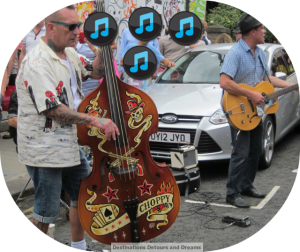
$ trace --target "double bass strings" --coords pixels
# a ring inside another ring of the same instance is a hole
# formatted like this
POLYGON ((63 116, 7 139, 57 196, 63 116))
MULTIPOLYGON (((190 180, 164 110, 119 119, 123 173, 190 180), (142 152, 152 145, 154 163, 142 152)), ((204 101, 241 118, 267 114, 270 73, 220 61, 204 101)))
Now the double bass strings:
MULTIPOLYGON (((129 180, 131 180, 130 172, 130 164, 128 161, 128 150, 132 150, 130 149, 127 133, 124 122, 124 118, 121 104, 119 91, 117 83, 117 79, 115 74, 111 51, 110 49, 110 45, 103 46, 103 50, 106 70, 107 89, 111 99, 110 105, 111 115, 115 123, 119 118, 119 123, 121 135, 123 141, 125 154, 123 155, 121 146, 118 136, 117 139, 116 154, 120 157, 125 156, 129 176, 129 180), (129 149, 126 149, 127 145, 124 143, 127 143, 129 149), (111 86, 109 83, 112 83, 112 88, 111 86), (114 97, 116 99, 112 102, 114 97), (115 107, 116 104, 116 109, 115 107)), ((101 5, 98 0, 97 10, 96 11, 104 11, 103 5, 101 5), (99 10, 98 9, 99 5, 99 10), (102 6, 102 10, 101 9, 102 6)), ((121 167, 119 165, 119 171, 121 182, 122 180, 122 172, 120 172, 121 167)), ((122 165, 122 169, 126 169, 123 164, 122 160, 119 161, 122 165)), ((127 184, 126 178, 126 174, 124 172, 125 183, 127 184)), ((135 175, 133 170, 133 178, 135 183, 135 175)), ((131 157, 131 152, 129 151, 130 159, 131 157)), ((127 192, 128 198, 130 193, 127 192)), ((128 192, 128 187, 125 187, 127 190, 128 192)), ((135 193, 135 190, 132 191, 135 193)))
MULTIPOLYGON (((117 145, 118 143, 119 154, 119 158, 124 157, 127 165, 128 174, 129 176, 129 180, 132 180, 130 173, 131 173, 130 168, 130 164, 128 161, 128 151, 130 149, 127 133, 124 120, 122 108, 121 104, 119 91, 116 77, 114 73, 114 68, 112 60, 112 54, 111 56, 109 45, 107 45, 105 51, 105 58, 107 62, 106 64, 108 67, 110 71, 111 75, 107 73, 107 85, 109 90, 110 96, 113 100, 114 97, 115 101, 113 104, 115 105, 111 106, 113 111, 111 114, 113 118, 114 122, 120 121, 119 122, 120 130, 123 143, 124 153, 124 155, 122 149, 121 144, 118 138, 117 145), (128 149, 127 151, 127 144, 128 145, 128 149)), ((119 163, 123 166, 118 168, 120 169, 127 169, 124 167, 124 163, 121 159, 119 163)), ((125 184, 127 184, 127 180, 125 172, 124 174, 124 179, 125 184)), ((121 181, 123 172, 119 172, 121 175, 121 181)), ((126 185, 125 187, 128 192, 128 188, 126 185)), ((129 194, 127 191, 127 195, 129 198, 129 194)), ((131 157, 131 153, 129 152, 130 157, 131 157)))
MULTIPOLYGON (((107 89, 108 94, 109 98, 111 97, 111 90, 109 83, 113 82, 113 80, 109 80, 109 77, 112 77, 108 75, 109 66, 111 68, 110 64, 107 61, 107 47, 110 45, 104 45, 106 46, 102 46, 103 59, 104 61, 105 73, 107 89)), ((117 137, 116 139, 115 152, 118 156, 121 155, 122 155, 122 151, 120 147, 119 138, 117 137)), ((116 122, 115 114, 113 104, 112 106, 111 98, 109 101, 109 103, 111 118, 114 121, 112 122, 116 122)), ((104 10, 104 8, 99 0, 95 1, 97 13, 98 12, 103 12, 104 10)), ((125 180, 126 182, 126 178, 125 176, 125 180)), ((120 176, 121 178, 122 176, 122 175, 120 176)), ((111 69, 110 72, 112 71, 111 69)), ((122 182, 122 177, 121 179, 122 182)))

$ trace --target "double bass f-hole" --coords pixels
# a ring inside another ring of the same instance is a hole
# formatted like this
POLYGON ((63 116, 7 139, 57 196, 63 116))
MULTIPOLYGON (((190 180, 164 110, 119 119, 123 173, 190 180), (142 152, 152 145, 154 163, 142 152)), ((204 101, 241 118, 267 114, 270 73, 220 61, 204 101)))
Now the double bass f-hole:
MULTIPOLYGON (((149 143, 150 136, 158 131, 158 114, 155 104, 149 96, 139 89, 125 83, 116 77, 110 45, 101 46, 105 69, 105 77, 99 86, 85 97, 79 106, 77 110, 95 116, 109 118, 117 125, 120 134, 115 141, 107 141, 104 134, 101 130, 89 125, 77 125, 80 144, 89 146, 93 153, 94 159, 92 173, 81 181, 78 200, 78 211, 81 223, 87 233, 94 239, 102 243, 109 244, 113 242, 136 242, 149 240, 163 233, 174 223, 179 212, 180 202, 180 195, 176 181, 169 167, 164 164, 159 164, 153 160, 150 152, 149 143)), ((103 5, 96 1, 97 11, 104 11, 103 5)))

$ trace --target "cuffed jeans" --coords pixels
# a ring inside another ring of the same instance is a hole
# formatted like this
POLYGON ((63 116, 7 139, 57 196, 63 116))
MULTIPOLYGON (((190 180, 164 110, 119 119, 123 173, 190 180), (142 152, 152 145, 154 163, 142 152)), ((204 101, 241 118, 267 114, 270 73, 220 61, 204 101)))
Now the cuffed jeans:
POLYGON ((26 166, 29 174, 34 183, 35 193, 34 205, 33 214, 33 218, 40 222, 47 223, 54 223, 58 216, 59 209, 60 203, 60 196, 62 188, 67 192, 70 198, 70 206, 77 207, 78 196, 81 178, 87 177, 90 174, 91 170, 87 161, 81 148, 79 148, 81 163, 78 165, 70 167, 57 168, 47 167, 38 167, 26 166))
POLYGON ((238 130, 230 126, 233 148, 229 167, 227 185, 227 195, 232 196, 237 196, 242 192, 252 188, 256 173, 258 167, 259 159, 263 152, 263 125, 261 120, 258 126, 254 129, 250 131, 246 131, 238 130))

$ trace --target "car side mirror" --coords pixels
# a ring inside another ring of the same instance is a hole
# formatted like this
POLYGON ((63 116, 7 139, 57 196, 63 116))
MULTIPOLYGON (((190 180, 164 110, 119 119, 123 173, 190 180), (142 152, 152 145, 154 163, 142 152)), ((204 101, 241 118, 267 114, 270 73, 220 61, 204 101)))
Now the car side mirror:
POLYGON ((287 78, 287 74, 283 72, 277 72, 275 73, 275 77, 276 77, 280 79, 285 81, 287 78))

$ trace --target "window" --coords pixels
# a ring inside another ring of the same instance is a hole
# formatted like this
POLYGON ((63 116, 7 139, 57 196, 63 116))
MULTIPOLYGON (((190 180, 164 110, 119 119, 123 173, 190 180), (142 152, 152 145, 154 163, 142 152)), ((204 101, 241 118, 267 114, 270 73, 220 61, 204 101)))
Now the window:
POLYGON ((188 52, 175 62, 175 67, 169 68, 163 75, 159 81, 159 83, 192 83, 199 84, 203 83, 208 84, 218 84, 220 77, 220 72, 224 58, 224 51, 217 52, 215 51, 195 51, 193 52, 188 52))
POLYGON ((283 59, 283 55, 282 57, 281 50, 283 49, 277 49, 274 53, 271 68, 271 75, 275 76, 275 73, 280 72, 282 72, 288 74, 285 61, 283 59))
POLYGON ((281 53, 282 53, 284 61, 285 61, 287 70, 287 74, 290 75, 294 73, 295 71, 292 63, 290 58, 287 53, 285 49, 282 49, 281 53))

